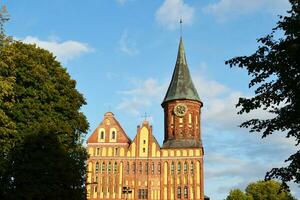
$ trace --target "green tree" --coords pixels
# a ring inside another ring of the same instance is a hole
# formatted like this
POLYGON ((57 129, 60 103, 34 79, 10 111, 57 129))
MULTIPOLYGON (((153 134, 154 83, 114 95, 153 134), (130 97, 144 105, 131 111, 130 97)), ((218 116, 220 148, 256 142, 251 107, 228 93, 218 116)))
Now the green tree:
MULTIPOLYGON (((299 0, 290 0, 291 5, 291 9, 286 17, 281 17, 277 25, 270 34, 262 38, 258 39, 260 45, 255 53, 249 56, 244 56, 236 57, 225 62, 231 67, 235 66, 246 69, 252 78, 249 84, 249 88, 255 87, 255 96, 248 98, 240 98, 237 107, 241 107, 239 114, 247 113, 257 109, 261 108, 273 114, 274 118, 264 119, 255 118, 241 124, 241 127, 250 128, 250 132, 262 132, 262 137, 265 137, 275 132, 281 132, 288 137, 294 138, 298 147, 300 143, 300 52, 300 4, 299 0), (275 38, 282 33, 285 34, 280 38, 275 38)), ((266 174, 266 179, 277 178, 281 179, 287 188, 286 182, 293 181, 300 185, 300 151, 298 150, 286 159, 288 166, 280 168, 274 168, 266 174)))
POLYGON ((270 181, 258 181, 254 183, 250 183, 246 188, 244 192, 238 189, 231 190, 229 194, 226 199, 227 200, 295 200, 295 199, 288 191, 282 190, 281 185, 280 183, 273 180, 268 180, 270 181))
POLYGON ((295 199, 289 192, 282 190, 280 183, 277 182, 273 180, 268 180, 270 181, 259 181, 255 183, 250 183, 245 190, 246 191, 246 195, 251 196, 253 200, 293 200, 295 199))
POLYGON ((252 198, 248 196, 243 192, 239 189, 233 189, 233 191, 232 189, 226 199, 227 200, 252 200, 252 198))
MULTIPOLYGON (((86 103, 84 98, 76 89, 76 83, 51 53, 34 45, 25 44, 19 41, 14 41, 5 36, 3 30, 2 33, 0 49, 0 153, 0 199, 85 199, 85 184, 87 152, 82 145, 82 139, 88 128, 88 123, 80 108, 86 103)), ((0 21, 2 30, 4 21, 0 21)))

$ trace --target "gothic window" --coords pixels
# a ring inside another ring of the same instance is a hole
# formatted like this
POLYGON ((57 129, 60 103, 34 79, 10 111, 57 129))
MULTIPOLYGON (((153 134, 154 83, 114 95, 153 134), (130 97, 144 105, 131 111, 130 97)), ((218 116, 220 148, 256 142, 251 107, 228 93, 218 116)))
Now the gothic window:
POLYGON ((108 173, 112 172, 111 171, 111 162, 109 162, 108 165, 108 173))
POLYGON ((157 170, 158 168, 158 174, 162 173, 161 172, 161 163, 159 161, 158 165, 157 170))
POLYGON ((146 162, 145 165, 145 173, 148 174, 148 162, 146 162))
POLYGON ((129 173, 129 169, 130 171, 129 166, 129 162, 127 162, 126 167, 126 173, 128 176, 129 173))
POLYGON ((104 139, 104 131, 101 131, 100 135, 100 139, 104 139))
POLYGON ((192 175, 194 171, 194 165, 192 161, 190 165, 190 171, 192 175))
POLYGON ((116 138, 116 132, 114 131, 112 131, 112 140, 115 140, 116 138))
POLYGON ((117 173, 117 169, 118 165, 117 167, 117 162, 115 162, 114 165, 114 173, 117 173))
POLYGON ((184 172, 186 175, 187 171, 187 163, 185 161, 184 166, 184 172))
POLYGON ((95 173, 97 173, 99 169, 99 163, 97 162, 95 166, 95 173))
POLYGON ((184 188, 184 198, 187 199, 188 197, 188 187, 186 185, 184 188))
POLYGON ((181 164, 182 163, 178 162, 177 167, 177 173, 180 173, 181 171, 181 164))
POLYGON ((142 174, 142 163, 140 161, 139 166, 139 173, 142 174))
POLYGON ((154 163, 152 163, 151 167, 151 171, 153 175, 154 173, 154 167, 155 169, 154 163))
POLYGON ((174 174, 174 162, 172 162, 171 165, 171 174, 174 174))
POLYGON ((135 174, 136 170, 136 163, 134 161, 132 169, 133 170, 133 174, 135 174))
POLYGON ((177 188, 177 198, 179 198, 180 200, 181 196, 181 187, 179 185, 177 188))
POLYGON ((103 162, 102 165, 102 169, 101 170, 103 174, 105 171, 105 162, 103 162))
POLYGON ((143 147, 143 153, 147 152, 146 151, 145 147, 144 149, 143 147))
POLYGON ((98 148, 97 147, 96 155, 99 155, 100 153, 100 149, 98 148))
POLYGON ((119 155, 118 154, 118 148, 115 148, 115 156, 119 155))

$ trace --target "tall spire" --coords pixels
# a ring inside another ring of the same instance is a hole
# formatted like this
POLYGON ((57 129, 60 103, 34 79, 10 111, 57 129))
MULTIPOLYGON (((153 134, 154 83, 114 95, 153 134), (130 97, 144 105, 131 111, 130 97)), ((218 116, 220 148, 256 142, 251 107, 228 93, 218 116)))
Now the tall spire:
POLYGON ((186 59, 184 47, 182 37, 180 37, 180 41, 179 46, 176 63, 171 82, 168 89, 165 97, 162 103, 163 104, 168 101, 173 100, 184 99, 195 100, 201 102, 201 101, 192 81, 188 67, 186 59))

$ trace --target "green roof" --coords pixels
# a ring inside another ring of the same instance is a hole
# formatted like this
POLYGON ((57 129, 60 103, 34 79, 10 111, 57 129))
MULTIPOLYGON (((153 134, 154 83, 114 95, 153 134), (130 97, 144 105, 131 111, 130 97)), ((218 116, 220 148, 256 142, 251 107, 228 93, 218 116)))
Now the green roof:
POLYGON ((162 103, 162 104, 166 102, 171 100, 186 99, 192 100, 201 101, 197 92, 196 88, 195 88, 191 78, 186 59, 184 47, 182 37, 180 37, 180 40, 178 52, 177 59, 175 67, 171 81, 165 97, 162 103))

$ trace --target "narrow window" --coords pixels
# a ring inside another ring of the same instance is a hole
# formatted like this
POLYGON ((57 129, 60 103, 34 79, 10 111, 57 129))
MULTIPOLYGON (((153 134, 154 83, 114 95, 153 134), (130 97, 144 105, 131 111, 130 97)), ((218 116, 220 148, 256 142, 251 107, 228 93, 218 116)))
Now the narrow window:
POLYGON ((139 166, 139 172, 141 175, 142 171, 142 163, 140 161, 139 166))
POLYGON ((184 172, 186 175, 187 171, 187 163, 185 161, 184 166, 184 172))
POLYGON ((116 136, 116 132, 114 131, 112 131, 112 140, 115 140, 116 136))
POLYGON ((134 161, 132 169, 133 170, 133 174, 135 174, 136 170, 136 163, 134 161))
POLYGON ((151 167, 151 171, 153 175, 154 173, 154 169, 155 171, 154 167, 155 169, 154 163, 152 163, 151 167))
POLYGON ((188 187, 186 185, 184 188, 184 198, 187 199, 188 197, 188 187))
POLYGON ((148 162, 146 162, 145 165, 145 173, 148 174, 148 162))
POLYGON ((115 162, 114 165, 114 173, 117 173, 117 169, 118 165, 117 167, 117 162, 115 162))
POLYGON ((161 163, 159 161, 158 166, 158 174, 161 174, 161 163))
POLYGON ((143 149, 143 153, 147 152, 146 151, 144 147, 143 149))
POLYGON ((128 176, 129 172, 129 162, 127 162, 126 167, 126 173, 128 176))
POLYGON ((143 140, 143 144, 146 144, 146 140, 143 140))
POLYGON ((181 196, 181 187, 179 185, 177 188, 177 198, 179 198, 180 200, 181 196))
POLYGON ((171 174, 174 174, 174 162, 172 162, 171 165, 171 174))
POLYGON ((192 161, 190 165, 190 171, 192 175, 194 171, 194 165, 192 161))
POLYGON ((115 156, 119 155, 118 154, 118 148, 115 148, 115 156))
POLYGON ((101 131, 100 136, 101 139, 104 139, 104 131, 101 131))
POLYGON ((97 162, 95 166, 95 173, 98 173, 99 167, 99 163, 97 162))
POLYGON ((94 193, 97 193, 97 186, 95 186, 94 189, 94 193))
POLYGON ((178 162, 177 167, 177 173, 180 173, 181 171, 181 164, 182 163, 178 162))
POLYGON ((189 113, 189 122, 191 125, 192 121, 192 115, 193 114, 189 113))
POLYGON ((103 174, 105 171, 105 162, 103 162, 102 165, 102 170, 101 168, 103 174))
POLYGON ((109 162, 108 165, 108 173, 112 172, 111 171, 111 162, 109 162))
POLYGON ((96 155, 99 155, 100 153, 100 149, 98 148, 97 147, 96 155))

